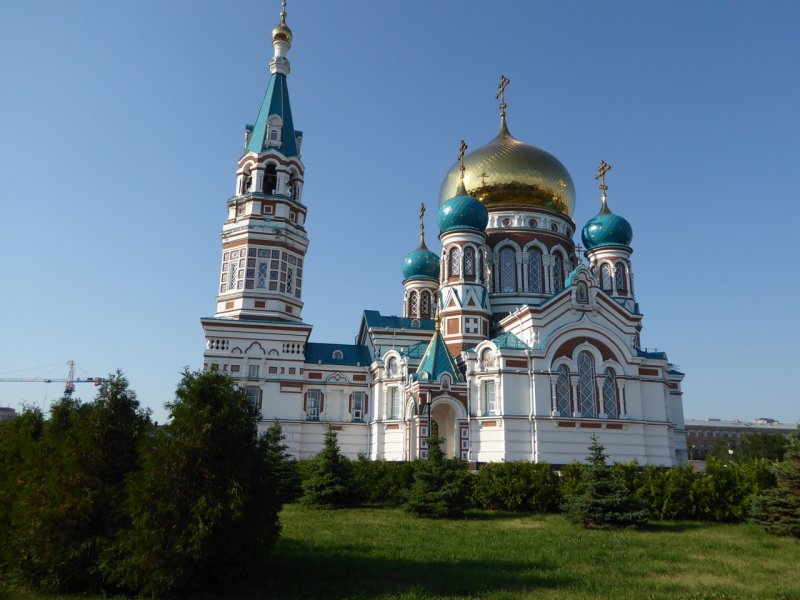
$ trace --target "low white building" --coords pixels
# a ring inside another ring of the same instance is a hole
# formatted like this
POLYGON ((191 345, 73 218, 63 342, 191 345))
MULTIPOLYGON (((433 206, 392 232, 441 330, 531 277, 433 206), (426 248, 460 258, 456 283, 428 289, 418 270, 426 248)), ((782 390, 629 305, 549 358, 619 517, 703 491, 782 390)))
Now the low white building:
POLYGON ((563 464, 584 458, 592 435, 597 435, 613 460, 665 465, 681 464, 687 460, 681 389, 682 374, 671 365, 663 352, 648 352, 640 347, 642 316, 634 293, 630 223, 610 211, 606 202, 605 163, 601 163, 601 212, 582 229, 584 252, 574 243, 574 187, 568 170, 551 154, 514 139, 507 128, 504 101, 497 138, 461 158, 445 177, 439 196, 440 257, 427 249, 422 228, 419 247, 403 259, 403 316, 388 316, 366 309, 354 344, 311 343, 312 326, 302 321, 303 264, 308 246, 303 185, 305 171, 300 155, 302 134, 294 128, 287 86, 292 35, 283 15, 274 32, 270 82, 255 124, 246 126, 245 150, 237 165, 235 194, 227 201, 227 217, 222 230, 222 259, 215 317, 201 319, 206 338, 203 368, 224 370, 239 380, 261 412, 264 427, 280 419, 291 451, 303 459, 319 452, 327 428, 336 430, 346 455, 409 461, 425 455, 429 426, 435 425, 449 455, 475 462, 526 460, 563 464))

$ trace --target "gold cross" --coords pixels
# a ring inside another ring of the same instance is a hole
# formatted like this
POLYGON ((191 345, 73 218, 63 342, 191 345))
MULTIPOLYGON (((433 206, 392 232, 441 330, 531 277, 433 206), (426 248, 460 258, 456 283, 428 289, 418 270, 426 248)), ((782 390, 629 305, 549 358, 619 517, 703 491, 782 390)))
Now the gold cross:
POLYGON ((603 193, 603 197, 605 197, 605 193, 608 188, 605 182, 605 176, 607 172, 611 170, 611 166, 605 162, 606 161, 601 160, 598 169, 597 173, 595 177, 596 180, 600 179, 601 181, 600 189, 601 189, 603 193))
POLYGON ((424 216, 426 211, 424 203, 421 203, 420 206, 419 216, 420 222, 420 241, 421 245, 424 245, 424 216))
POLYGON ((498 91, 496 95, 496 99, 500 99, 501 103, 499 107, 501 110, 501 115, 505 116, 505 110, 507 106, 505 102, 505 97, 504 95, 506 87, 510 81, 508 78, 501 74, 500 81, 498 87, 498 91))
POLYGON ((464 155, 468 147, 464 140, 461 138, 460 143, 458 158, 460 165, 460 169, 462 178, 463 178, 465 169, 464 162, 464 155))

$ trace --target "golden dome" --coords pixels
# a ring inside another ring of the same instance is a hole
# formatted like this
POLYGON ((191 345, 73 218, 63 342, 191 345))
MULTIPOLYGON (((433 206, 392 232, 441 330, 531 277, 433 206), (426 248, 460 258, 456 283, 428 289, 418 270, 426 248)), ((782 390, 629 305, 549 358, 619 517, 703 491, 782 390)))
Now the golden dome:
MULTIPOLYGON (((500 207, 528 208, 533 207, 554 210, 571 217, 575 206, 574 184, 569 173, 560 161, 546 151, 526 144, 514 138, 508 131, 503 116, 498 136, 487 144, 464 156, 465 175, 464 182, 467 193, 478 199, 489 209, 500 207)), ((460 176, 459 164, 457 162, 450 170, 441 184, 439 205, 456 195, 460 176)))
POLYGON ((286 24, 286 20, 287 14, 285 10, 286 4, 284 1, 280 17, 281 15, 281 21, 279 25, 273 29, 272 34, 273 42, 279 40, 285 41, 287 43, 291 46, 292 38, 292 33, 290 28, 286 24))

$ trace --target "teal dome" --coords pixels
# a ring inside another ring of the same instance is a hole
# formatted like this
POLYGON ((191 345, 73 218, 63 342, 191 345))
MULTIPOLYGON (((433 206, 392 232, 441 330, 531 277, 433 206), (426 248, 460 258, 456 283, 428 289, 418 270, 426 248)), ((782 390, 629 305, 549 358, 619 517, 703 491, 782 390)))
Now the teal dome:
POLYGON ((420 247, 405 256, 402 262, 402 270, 404 281, 422 279, 438 281, 440 272, 440 261, 438 256, 426 248, 423 241, 420 247))
POLYGON ((468 229, 483 232, 488 224, 488 212, 485 206, 478 200, 464 193, 460 193, 454 197, 444 202, 440 207, 438 215, 438 223, 441 233, 456 230, 468 229))
POLYGON ((623 217, 613 214, 604 203, 603 207, 598 215, 588 221, 583 228, 581 235, 584 247, 588 250, 601 247, 614 246, 630 246, 633 236, 633 231, 629 222, 623 217))

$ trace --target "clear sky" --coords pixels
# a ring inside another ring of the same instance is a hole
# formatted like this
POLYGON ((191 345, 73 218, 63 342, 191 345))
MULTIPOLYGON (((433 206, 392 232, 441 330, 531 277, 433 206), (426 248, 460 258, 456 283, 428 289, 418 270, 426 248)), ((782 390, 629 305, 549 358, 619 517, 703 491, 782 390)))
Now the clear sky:
MULTIPOLYGON (((310 246, 304 281, 304 320, 314 325, 312 342, 353 342, 363 308, 396 315, 402 309, 401 258, 417 244, 419 202, 428 204, 427 231, 434 235, 438 189, 463 137, 473 149, 494 138, 499 122, 495 89, 501 72, 511 79, 507 92, 509 128, 517 138, 552 152, 570 171, 577 190, 576 222, 580 228, 600 207, 594 175, 600 158, 610 163, 609 206, 632 223, 637 298, 645 315, 642 344, 664 350, 685 372, 685 416, 800 421, 800 397, 796 380, 800 289, 795 244, 800 218, 797 172, 800 159, 799 2, 438 1, 290 0, 288 23, 294 32, 289 83, 295 125, 303 131, 310 246)), ((183 367, 201 367, 204 342, 198 318, 213 315, 220 257, 219 235, 243 142, 244 124, 253 122, 267 83, 272 29, 278 22, 279 1, 55 1, 0 4, 0 250, 5 278, 0 299, 0 377, 66 376, 66 360, 76 359, 78 376, 100 376, 121 367, 144 404, 162 421, 183 367)), ((61 395, 61 384, 0 384, 0 405, 47 404, 61 395)), ((92 386, 80 386, 77 393, 86 400, 94 395, 92 386)))

